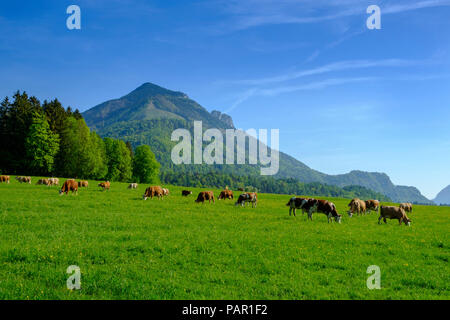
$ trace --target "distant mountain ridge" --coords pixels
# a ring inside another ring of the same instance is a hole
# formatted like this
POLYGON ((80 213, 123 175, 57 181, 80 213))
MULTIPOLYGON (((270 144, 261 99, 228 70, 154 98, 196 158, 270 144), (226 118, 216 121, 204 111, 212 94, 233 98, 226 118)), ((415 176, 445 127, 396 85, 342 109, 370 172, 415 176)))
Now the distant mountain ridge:
POLYGON ((440 191, 436 197, 433 201, 437 204, 443 204, 450 205, 450 185, 440 191))
MULTIPOLYGON (((204 165, 188 165, 174 166, 170 159, 171 148, 174 144, 170 139, 171 132, 178 128, 191 129, 193 121, 201 120, 204 128, 217 128, 222 130, 235 127, 231 117, 218 111, 209 112, 182 92, 172 91, 150 83, 145 83, 125 96, 102 103, 84 112, 83 116, 88 126, 97 131, 101 135, 130 141, 134 145, 146 144, 150 145, 163 169, 169 168, 183 172, 204 172, 212 166, 204 165)), ((370 173, 356 170, 346 174, 336 175, 329 175, 315 170, 287 154, 280 152, 280 172, 274 177, 283 178, 294 178, 306 183, 317 182, 341 187, 359 185, 384 194, 396 202, 412 202, 430 204, 433 203, 421 194, 416 187, 395 186, 387 175, 383 173, 370 173)), ((255 165, 214 165, 213 168, 225 173, 232 173, 250 175, 259 175, 259 166, 255 165)))

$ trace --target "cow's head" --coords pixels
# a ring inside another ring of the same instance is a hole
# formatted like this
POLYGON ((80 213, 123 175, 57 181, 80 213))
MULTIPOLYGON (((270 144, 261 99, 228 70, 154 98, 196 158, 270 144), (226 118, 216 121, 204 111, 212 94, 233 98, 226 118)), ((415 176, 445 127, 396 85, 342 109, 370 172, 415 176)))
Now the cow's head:
POLYGON ((294 197, 290 199, 286 205, 287 206, 291 206, 291 203, 295 203, 296 198, 294 197))
POLYGON ((338 214, 334 217, 336 222, 341 223, 341 217, 343 217, 339 214, 338 214))
POLYGON ((406 218, 406 214, 403 219, 403 220, 405 224, 405 225, 410 226, 410 225, 412 221, 412 220, 407 217, 406 218))
POLYGON ((147 198, 146 194, 143 195, 143 200, 147 200, 148 196, 147 198))
POLYGON ((64 194, 62 193, 64 193, 62 189, 60 191, 59 189, 59 194, 60 196, 64 194))
POLYGON ((352 210, 350 210, 347 212, 349 217, 351 218, 353 215, 353 214, 352 210))

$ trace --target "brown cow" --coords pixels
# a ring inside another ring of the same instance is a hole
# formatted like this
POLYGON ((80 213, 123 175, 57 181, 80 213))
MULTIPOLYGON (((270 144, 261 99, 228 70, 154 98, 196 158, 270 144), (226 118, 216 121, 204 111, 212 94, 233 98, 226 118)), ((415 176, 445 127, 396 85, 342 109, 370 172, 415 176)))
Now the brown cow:
POLYGON ((108 181, 100 183, 99 182, 98 187, 104 188, 103 189, 103 191, 108 190, 110 190, 110 182, 108 181))
POLYGON ((80 181, 79 180, 78 185, 79 188, 84 187, 88 187, 89 184, 88 181, 80 181))
POLYGON ((377 212, 379 211, 380 202, 377 200, 367 200, 365 201, 367 212, 369 215, 371 212, 371 210, 373 210, 377 212))
POLYGON ((16 181, 17 180, 21 183, 27 183, 31 184, 31 177, 27 177, 19 176, 20 177, 16 177, 16 181))
POLYGON ((73 179, 67 179, 62 186, 60 191, 59 192, 60 195, 63 195, 64 193, 67 195, 69 191, 73 191, 71 192, 74 193, 78 194, 78 183, 73 179))
POLYGON ((163 196, 168 196, 170 193, 169 189, 166 188, 162 188, 163 196))
POLYGON ((49 183, 49 186, 58 185, 59 185, 59 179, 57 178, 50 178, 48 179, 49 183))
POLYGON ((247 201, 247 203, 252 203, 252 208, 257 206, 257 194, 253 192, 251 193, 244 193, 239 196, 237 201, 235 204, 235 206, 242 205, 240 206, 244 206, 247 201))
POLYGON ((204 191, 200 192, 195 202, 199 203, 200 202, 204 203, 204 201, 208 200, 210 204, 212 199, 213 203, 215 203, 214 193, 211 191, 204 191))
POLYGON ((136 183, 130 183, 128 187, 128 189, 137 189, 138 188, 138 184, 136 183))
POLYGON ((49 180, 44 178, 45 179, 39 179, 36 184, 37 185, 43 185, 50 186, 50 184, 49 180))
POLYGON ((193 191, 188 190, 182 190, 182 196, 187 196, 193 193, 191 192, 193 191))
POLYGON ((411 213, 413 209, 413 205, 410 203, 402 203, 398 206, 401 208, 406 212, 407 212, 411 213))
POLYGON ((145 191, 143 196, 143 200, 147 200, 149 197, 153 199, 153 197, 158 197, 158 199, 162 199, 163 197, 163 191, 161 187, 159 186, 149 186, 145 191))
POLYGON ((322 213, 326 215, 327 215, 328 222, 328 224, 333 217, 336 222, 341 223, 341 215, 337 213, 336 207, 333 203, 326 200, 314 200, 312 203, 316 202, 313 204, 308 212, 308 219, 312 219, 312 213, 316 212, 318 213, 322 213))
POLYGON ((9 185, 10 181, 10 176, 4 175, 0 175, 0 183, 8 183, 9 185))
POLYGON ((348 206, 350 207, 350 211, 349 209, 348 214, 351 218, 355 212, 356 213, 359 215, 366 214, 366 202, 361 200, 357 198, 353 199, 352 199, 348 206))
POLYGON ((380 216, 377 223, 381 224, 381 222, 382 218, 384 222, 387 223, 386 219, 388 218, 391 219, 395 219, 399 220, 399 225, 401 225, 404 221, 405 225, 410 226, 411 221, 407 216, 405 210, 401 208, 390 206, 381 206, 380 209, 380 216))
POLYGON ((231 190, 226 189, 226 190, 221 191, 221 193, 219 195, 218 200, 220 200, 224 199, 224 200, 228 199, 232 200, 234 198, 233 193, 231 190))
POLYGON ((293 215, 296 216, 296 209, 302 209, 302 211, 303 215, 306 211, 304 208, 304 206, 308 201, 310 199, 304 198, 302 198, 294 197, 289 200, 289 202, 285 205, 290 207, 289 210, 289 216, 293 210, 293 215))

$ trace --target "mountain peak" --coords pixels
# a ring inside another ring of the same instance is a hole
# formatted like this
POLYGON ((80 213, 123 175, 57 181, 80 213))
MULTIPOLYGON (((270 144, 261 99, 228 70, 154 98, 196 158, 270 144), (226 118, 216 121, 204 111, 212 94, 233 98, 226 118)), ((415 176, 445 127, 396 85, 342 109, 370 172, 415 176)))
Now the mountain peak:
POLYGON ((173 91, 160 86, 153 83, 147 82, 146 82, 125 96, 126 97, 132 95, 139 95, 152 96, 160 94, 163 95, 170 95, 175 96, 184 97, 188 98, 188 96, 184 93, 177 91, 173 91))
POLYGON ((213 110, 211 113, 212 116, 220 120, 225 123, 231 128, 235 128, 234 125, 232 118, 232 117, 226 114, 216 110, 213 110))
POLYGON ((188 122, 198 121, 202 121, 205 128, 216 128, 223 129, 234 128, 231 117, 223 114, 212 114, 196 102, 190 99, 185 93, 177 91, 170 90, 149 82, 146 82, 126 95, 120 98, 107 101, 92 108, 84 112, 83 116, 90 127, 96 130, 101 129, 119 122, 154 120, 164 119, 173 120, 184 120, 188 122))

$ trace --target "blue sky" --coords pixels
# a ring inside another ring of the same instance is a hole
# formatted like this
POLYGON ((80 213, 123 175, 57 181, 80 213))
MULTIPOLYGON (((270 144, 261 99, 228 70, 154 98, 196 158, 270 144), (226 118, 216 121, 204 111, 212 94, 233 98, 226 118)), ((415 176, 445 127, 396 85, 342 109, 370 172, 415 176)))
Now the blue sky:
POLYGON ((387 1, 341 0, 281 0, 127 1, 121 0, 59 1, 3 1, 0 5, 0 96, 9 96, 20 88, 42 100, 58 97, 63 103, 83 111, 103 101, 122 96, 145 82, 152 82, 168 88, 184 92, 209 110, 217 109, 229 113, 238 128, 280 128, 280 148, 315 169, 332 174, 344 173, 354 169, 387 173, 395 184, 416 186, 430 199, 450 183, 450 0, 403 0, 387 1), (75 3, 81 7, 81 30, 67 30, 66 25, 66 7, 75 3), (381 6, 382 30, 368 30, 366 7, 373 4, 381 6))

